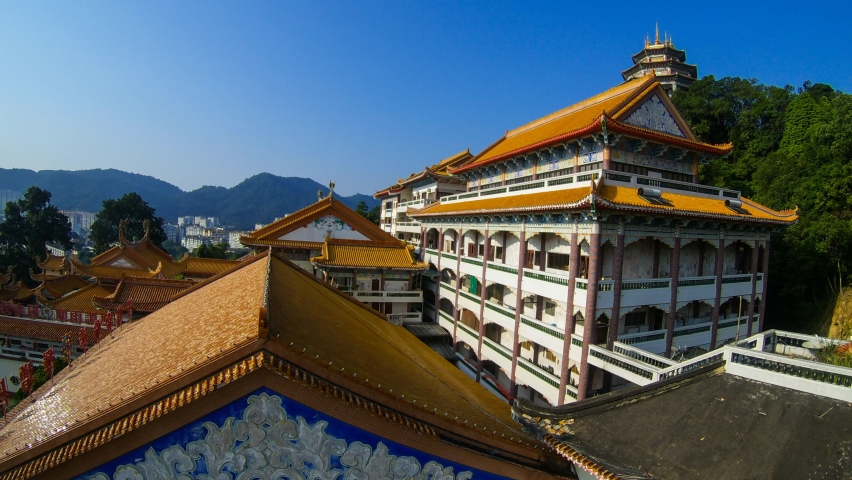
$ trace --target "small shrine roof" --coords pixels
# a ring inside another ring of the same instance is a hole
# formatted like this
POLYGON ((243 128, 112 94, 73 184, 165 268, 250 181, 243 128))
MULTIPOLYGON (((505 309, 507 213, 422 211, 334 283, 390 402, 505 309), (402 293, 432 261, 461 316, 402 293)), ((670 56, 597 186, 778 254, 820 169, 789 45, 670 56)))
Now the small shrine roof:
POLYGON ((51 279, 46 279, 34 290, 39 291, 46 291, 55 298, 61 297, 73 291, 89 286, 92 283, 83 279, 80 275, 74 274, 70 274, 59 277, 55 277, 51 279))
POLYGON ((114 279, 119 280, 128 276, 150 278, 158 276, 161 272, 162 264, 158 264, 155 270, 144 268, 139 268, 104 265, 84 265, 75 258, 72 258, 72 262, 75 272, 79 272, 83 275, 100 279, 114 279))
POLYGON ((115 286, 98 283, 94 283, 66 295, 56 300, 46 302, 52 309, 89 313, 97 313, 99 309, 93 304, 94 297, 105 297, 110 295, 115 291, 115 286))
POLYGON ((722 478, 729 479, 776 478, 843 478, 848 472, 846 465, 848 455, 844 447, 852 436, 852 407, 849 403, 766 383, 750 380, 727 373, 717 363, 669 380, 618 391, 559 407, 543 408, 521 400, 513 407, 513 414, 530 430, 565 457, 598 479, 664 478, 669 479, 722 478))
POLYGON ((43 321, 12 318, 0 316, 0 331, 2 331, 4 336, 24 338, 56 342, 62 342, 66 334, 72 335, 72 338, 77 339, 81 327, 87 328, 90 343, 94 341, 94 333, 90 326, 86 325, 74 325, 51 323, 43 321))
POLYGON ((43 261, 37 259, 36 262, 39 267, 43 270, 60 270, 69 267, 66 256, 53 255, 47 252, 47 258, 43 261))
POLYGON ((148 313, 158 310, 170 302, 172 297, 193 286, 196 282, 184 280, 158 279, 130 277, 125 277, 120 282, 113 293, 105 297, 95 297, 91 300, 95 306, 102 309, 115 309, 131 302, 133 310, 148 313))
POLYGON ((9 283, 0 287, 0 300, 13 300, 18 302, 22 302, 30 299, 35 294, 20 281, 9 283))
POLYGON ((241 244, 255 246, 279 246, 297 248, 319 248, 323 242, 313 242, 285 240, 280 240, 280 237, 294 230, 302 227, 309 222, 318 218, 328 215, 333 215, 343 221, 370 240, 385 242, 398 240, 330 195, 309 206, 302 209, 251 233, 250 235, 241 237, 241 244))
POLYGON ((330 239, 323 244, 321 256, 311 258, 312 263, 320 266, 331 267, 370 268, 416 270, 424 270, 428 268, 428 264, 414 261, 409 246, 403 242, 387 246, 365 245, 361 243, 335 241, 330 239))
POLYGON ((196 275, 213 276, 231 269, 239 265, 241 261, 235 260, 213 259, 190 257, 186 259, 184 274, 189 275, 196 275))

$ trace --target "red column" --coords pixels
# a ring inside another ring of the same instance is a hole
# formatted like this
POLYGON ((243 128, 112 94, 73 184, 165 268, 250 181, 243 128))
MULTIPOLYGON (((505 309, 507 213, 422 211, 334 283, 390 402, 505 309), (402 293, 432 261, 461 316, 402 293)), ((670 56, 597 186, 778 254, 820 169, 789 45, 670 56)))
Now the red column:
MULTIPOLYGON (((439 235, 437 243, 437 249, 438 253, 437 258, 437 268, 439 275, 436 286, 435 299, 435 316, 434 321, 439 323, 440 311, 440 303, 442 288, 441 289, 442 281, 441 258, 443 247, 444 238, 443 227, 438 232, 439 235)), ((456 348, 455 332, 453 332, 453 347, 456 348)))
POLYGON ((461 288, 460 260, 464 245, 464 237, 461 228, 461 223, 459 226, 456 237, 457 247, 455 253, 457 258, 455 268, 456 279, 455 286, 455 292, 453 306, 454 304, 454 338, 457 338, 458 323, 460 322, 460 317, 461 313, 459 307, 459 292, 461 288))
MULTIPOLYGON (((546 253, 545 249, 546 245, 546 233, 544 232, 539 233, 540 239, 540 260, 539 271, 546 271, 546 253)), ((537 320, 542 320, 543 314, 544 302, 544 298, 540 295, 536 295, 536 309, 535 316, 537 320)))
POLYGON ((571 237, 571 241, 569 259, 568 293, 566 303, 566 317, 564 335, 564 340, 562 354, 562 362, 560 376, 560 383, 558 397, 558 405, 564 404, 565 395, 570 374, 569 371, 569 350, 571 348, 571 335, 574 330, 575 321, 574 314, 574 300, 576 281, 579 269, 580 246, 578 240, 577 226, 575 222, 571 237))
POLYGON ((747 330, 747 337, 752 336, 752 327, 754 311, 754 303, 756 299, 756 295, 758 262, 758 258, 759 240, 755 239, 753 245, 751 263, 752 285, 751 294, 747 312, 748 323, 747 330))
POLYGON ((481 278, 480 291, 479 331, 478 348, 477 359, 478 357, 477 367, 477 373, 476 378, 480 382, 483 365, 482 358, 482 352, 483 338, 485 335, 484 308, 487 297, 485 285, 485 279, 487 264, 486 258, 488 258, 490 251, 490 238, 487 226, 484 233, 485 237, 484 242, 484 252, 481 278))
POLYGON ((420 251, 419 258, 422 263, 425 259, 426 233, 426 229, 425 227, 421 227, 420 246, 420 251))
POLYGON ((513 353, 511 370, 510 375, 510 390, 511 400, 517 396, 517 385, 515 381, 518 358, 520 353, 519 333, 520 317, 523 307, 522 281, 523 277, 523 269, 526 262, 526 257, 527 251, 526 244, 525 219, 520 233, 518 275, 516 294, 516 307, 514 328, 513 335, 513 353))
POLYGON ((709 350, 714 350, 716 346, 717 331, 721 301, 721 294, 723 274, 724 254, 725 241, 724 240, 724 231, 720 231, 720 238, 718 244, 715 261, 715 273, 716 277, 715 284, 715 296, 713 308, 711 314, 711 334, 709 350))
POLYGON ((595 330, 599 273, 599 264, 601 260, 601 251, 599 225, 594 223, 593 232, 590 236, 589 271, 586 295, 586 303, 583 342, 581 353, 580 376, 578 387, 578 400, 582 400, 587 397, 591 381, 591 369, 587 361, 589 346, 596 342, 596 328, 595 330))
POLYGON ((761 301, 759 312, 759 332, 763 332, 765 323, 765 307, 767 299, 768 284, 769 262, 770 242, 770 238, 766 237, 763 261, 763 285, 761 301))
POLYGON ((670 283, 671 289, 669 310, 666 321, 666 327, 667 331, 666 340, 665 355, 668 356, 671 354, 671 349, 674 333, 674 327, 677 311, 677 294, 679 275, 679 263, 681 242, 680 233, 680 227, 678 226, 675 231, 674 245, 671 252, 670 263, 670 283))

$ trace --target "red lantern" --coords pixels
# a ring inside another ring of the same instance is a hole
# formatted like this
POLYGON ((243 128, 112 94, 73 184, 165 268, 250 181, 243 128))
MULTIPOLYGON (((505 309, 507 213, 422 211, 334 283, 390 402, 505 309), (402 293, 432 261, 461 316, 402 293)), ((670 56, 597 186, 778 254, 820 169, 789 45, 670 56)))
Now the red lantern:
POLYGON ((45 372, 51 380, 53 378, 54 370, 55 351, 53 347, 51 347, 43 353, 43 363, 45 372))
POLYGON ((66 333, 63 338, 63 344, 61 348, 61 352, 62 356, 66 363, 66 365, 70 365, 71 361, 71 356, 72 342, 70 334, 66 333))
POLYGON ((94 321, 93 329, 94 333, 94 344, 97 344, 99 342, 101 335, 102 322, 99 319, 94 321))
POLYGON ((19 375, 21 383, 21 389, 29 395, 32 391, 34 386, 33 365, 31 361, 21 366, 19 375))
POLYGON ((84 327, 79 329, 79 343, 80 347, 84 352, 87 350, 88 342, 86 328, 84 327))

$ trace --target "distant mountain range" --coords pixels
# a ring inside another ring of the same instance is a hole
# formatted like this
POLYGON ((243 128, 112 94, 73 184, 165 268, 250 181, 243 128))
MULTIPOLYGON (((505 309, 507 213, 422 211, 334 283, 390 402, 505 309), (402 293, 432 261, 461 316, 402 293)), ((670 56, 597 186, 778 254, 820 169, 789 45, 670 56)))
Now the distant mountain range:
MULTIPOLYGON (((175 223, 179 215, 199 215, 219 217, 222 224, 251 231, 257 223, 268 224, 276 218, 293 212, 317 201, 317 190, 328 193, 328 188, 309 178, 291 177, 281 177, 267 173, 256 174, 231 188, 207 186, 186 193, 176 186, 153 177, 110 169, 100 169, 75 171, 57 170, 34 171, 23 169, 0 169, 0 190, 14 190, 22 193, 31 186, 35 185, 52 193, 52 203, 63 210, 99 212, 104 200, 120 197, 126 193, 135 192, 156 209, 156 214, 171 223, 175 223)), ((335 196, 345 204, 353 208, 363 200, 371 208, 379 203, 369 195, 357 194, 350 196, 335 196)))

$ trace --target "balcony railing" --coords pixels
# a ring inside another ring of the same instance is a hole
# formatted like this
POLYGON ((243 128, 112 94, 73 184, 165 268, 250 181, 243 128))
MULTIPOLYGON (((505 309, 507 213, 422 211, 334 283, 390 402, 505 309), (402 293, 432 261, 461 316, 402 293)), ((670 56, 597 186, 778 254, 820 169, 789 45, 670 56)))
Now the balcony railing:
POLYGON ((670 280, 631 280, 622 282, 622 290, 636 290, 653 289, 670 288, 670 280))
POLYGON ((464 263, 470 264, 481 267, 482 265, 482 261, 474 258, 466 257, 462 257, 461 261, 464 263))
POLYGON ((456 255, 449 252, 443 252, 442 254, 442 258, 446 258, 452 260, 457 260, 458 257, 456 255))
POLYGON ((521 316, 521 322, 526 325, 558 339, 564 340, 565 336, 564 333, 557 328, 539 321, 530 319, 524 316, 521 316))
POLYGON ((350 291, 352 290, 344 292, 362 301, 367 302, 384 300, 392 302, 395 301, 399 302, 402 301, 408 302, 413 301, 422 301, 422 291, 370 291, 366 290, 350 291))
POLYGON ((500 265, 492 263, 488 263, 487 268, 515 275, 519 274, 517 268, 509 266, 504 265, 500 265))
POLYGON ((543 281, 559 285, 568 286, 568 278, 548 273, 540 272, 533 271, 525 269, 524 272, 524 277, 543 281))
POLYGON ((502 345, 486 337, 483 337, 483 342, 489 346, 493 350, 505 358, 511 361, 513 354, 509 349, 502 345))
POLYGON ((459 294, 463 297, 471 301, 476 303, 480 303, 481 299, 478 297, 463 290, 459 290, 459 294))
POLYGON ((537 365, 522 357, 518 357, 518 366, 519 366, 536 377, 544 381, 552 387, 557 388, 559 387, 559 378, 554 375, 547 372, 537 365))
POLYGON ((490 301, 486 301, 485 306, 488 309, 496 312, 500 314, 509 318, 514 319, 515 317, 515 313, 501 306, 497 305, 490 301))

